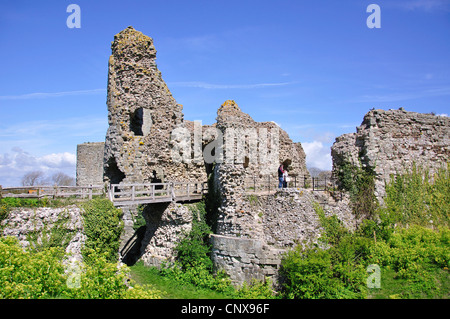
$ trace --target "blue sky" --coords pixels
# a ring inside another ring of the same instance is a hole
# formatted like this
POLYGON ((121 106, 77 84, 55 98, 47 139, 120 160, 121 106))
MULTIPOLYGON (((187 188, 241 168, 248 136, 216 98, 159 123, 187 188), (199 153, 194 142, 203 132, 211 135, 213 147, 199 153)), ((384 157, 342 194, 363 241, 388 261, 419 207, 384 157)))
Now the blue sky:
POLYGON ((234 99, 242 110, 258 121, 275 121, 306 149, 308 165, 326 169, 331 169, 330 147, 337 136, 354 131, 370 108, 395 109, 402 107, 409 111, 442 114, 450 114, 450 0, 403 0, 391 1, 365 0, 268 1, 264 0, 198 1, 100 1, 84 0, 30 1, 2 1, 0 7, 0 186, 18 185, 22 176, 30 170, 40 169, 49 174, 59 171, 75 176, 76 145, 85 142, 103 141, 107 127, 106 91, 108 58, 114 35, 130 25, 153 38, 157 51, 157 64, 175 99, 184 106, 185 119, 214 123, 218 107, 227 99, 234 99), (366 7, 372 3, 379 4, 381 11, 381 29, 369 29, 366 24, 367 16, 366 7), (81 29, 68 29, 66 7, 73 2, 81 7, 81 29))

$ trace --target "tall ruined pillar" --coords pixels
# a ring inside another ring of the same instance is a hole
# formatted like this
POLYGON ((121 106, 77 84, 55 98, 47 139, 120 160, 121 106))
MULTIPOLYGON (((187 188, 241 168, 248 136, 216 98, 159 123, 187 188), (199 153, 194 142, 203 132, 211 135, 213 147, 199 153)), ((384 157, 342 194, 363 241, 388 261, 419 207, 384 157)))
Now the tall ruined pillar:
POLYGON ((109 127, 106 135, 104 161, 105 180, 112 183, 129 182, 133 183, 181 179, 187 179, 185 170, 180 163, 173 163, 170 150, 170 140, 173 129, 178 126, 183 124, 182 106, 176 102, 163 79, 156 65, 156 51, 151 38, 132 28, 128 27, 115 36, 111 46, 112 52, 109 61, 107 102, 109 127))

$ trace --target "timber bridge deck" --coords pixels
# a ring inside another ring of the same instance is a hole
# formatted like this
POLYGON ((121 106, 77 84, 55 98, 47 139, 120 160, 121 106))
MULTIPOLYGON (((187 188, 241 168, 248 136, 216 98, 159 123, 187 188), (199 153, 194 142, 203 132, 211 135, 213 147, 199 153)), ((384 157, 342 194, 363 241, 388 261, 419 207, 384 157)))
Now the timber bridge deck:
POLYGON ((184 202, 201 200, 207 191, 207 182, 168 182, 166 183, 123 184, 112 184, 107 187, 101 185, 91 186, 37 186, 15 187, 0 188, 0 198, 7 197, 36 199, 47 198, 53 198, 91 199, 94 197, 107 197, 116 207, 123 206, 169 202, 184 202))
POLYGON ((169 202, 181 202, 201 200, 207 191, 207 182, 168 182, 166 183, 129 184, 111 184, 108 191, 109 200, 117 207, 122 206, 169 202))

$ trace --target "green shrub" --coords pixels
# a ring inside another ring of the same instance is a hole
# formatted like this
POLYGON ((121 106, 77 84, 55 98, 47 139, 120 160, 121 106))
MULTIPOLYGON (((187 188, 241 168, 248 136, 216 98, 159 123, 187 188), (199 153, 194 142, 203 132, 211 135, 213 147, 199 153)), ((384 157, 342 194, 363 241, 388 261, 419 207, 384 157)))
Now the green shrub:
POLYGON ((83 219, 84 231, 87 238, 84 245, 84 249, 82 252, 86 262, 90 262, 88 251, 95 250, 106 253, 107 259, 110 262, 116 262, 118 257, 118 253, 120 242, 119 242, 122 230, 123 230, 122 211, 114 207, 112 203, 106 199, 95 199, 82 203, 83 214, 82 212, 83 219))
POLYGON ((413 164, 412 170, 406 173, 391 177, 391 181, 386 185, 386 195, 384 199, 385 205, 381 210, 380 217, 385 219, 389 225, 399 224, 404 226, 413 224, 425 226, 436 225, 449 225, 450 217, 450 180, 449 176, 450 166, 449 162, 446 168, 440 168, 434 176, 434 181, 430 181, 429 171, 413 164))
POLYGON ((64 254, 62 249, 53 247, 37 253, 26 252, 20 247, 17 239, 13 237, 4 237, 0 239, 0 298, 54 298, 63 294, 65 282, 64 269, 61 261, 64 254))
POLYGON ((160 298, 162 293, 149 286, 141 286, 127 283, 129 269, 124 266, 118 267, 117 263, 109 263, 107 254, 101 254, 93 250, 89 251, 89 258, 92 263, 79 265, 79 270, 75 273, 68 271, 69 267, 63 265, 64 253, 61 248, 53 247, 44 249, 38 252, 34 251, 26 251, 20 247, 17 239, 13 237, 1 237, 0 242, 0 298, 11 299, 21 298, 32 299, 65 298, 100 299, 110 298, 114 299, 143 298, 160 298), (68 286, 68 281, 75 276, 79 276, 79 286, 68 286))
POLYGON ((177 254, 177 260, 184 270, 194 267, 198 267, 199 265, 209 271, 212 271, 212 262, 210 258, 211 247, 208 241, 209 234, 211 234, 211 230, 206 221, 206 214, 204 202, 200 202, 189 206, 193 217, 192 224, 192 228, 181 240, 176 247, 175 250, 177 254))

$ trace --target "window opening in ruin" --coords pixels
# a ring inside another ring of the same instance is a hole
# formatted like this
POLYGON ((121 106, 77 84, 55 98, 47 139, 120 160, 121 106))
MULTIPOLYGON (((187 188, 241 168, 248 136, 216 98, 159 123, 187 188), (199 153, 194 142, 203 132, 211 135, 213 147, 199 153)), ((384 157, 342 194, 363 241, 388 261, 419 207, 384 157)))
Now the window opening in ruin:
POLYGON ((137 136, 143 136, 142 125, 143 127, 144 119, 144 113, 143 108, 138 108, 132 115, 131 113, 130 122, 130 130, 137 136))
POLYGON ((105 171, 105 175, 109 180, 111 184, 118 184, 124 180, 126 176, 125 175, 119 168, 117 164, 116 159, 113 157, 108 160, 107 165, 105 171))

